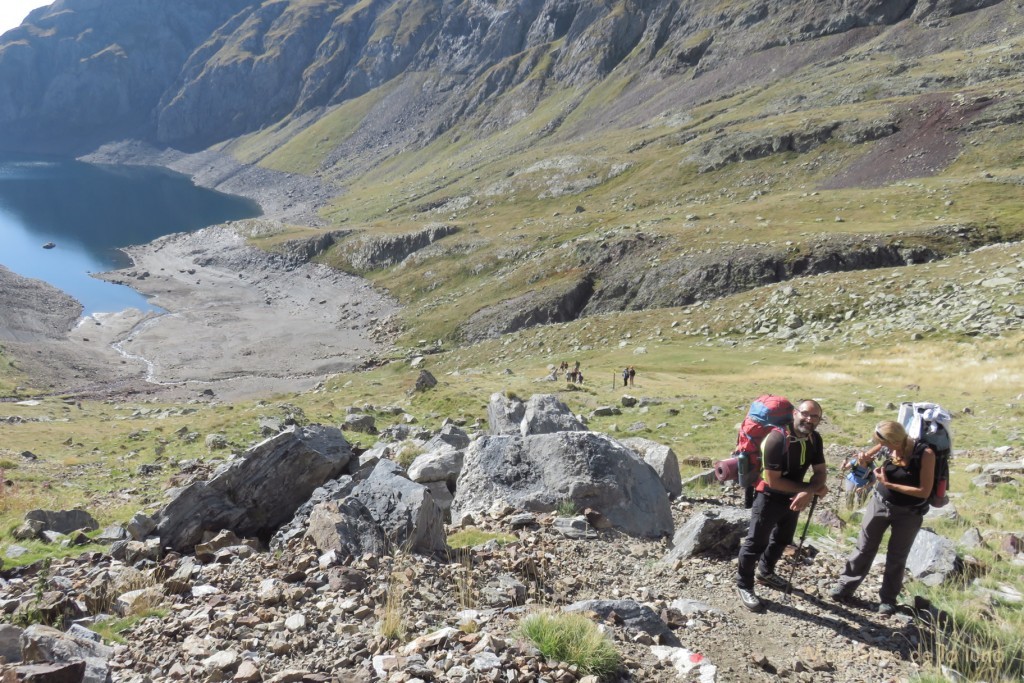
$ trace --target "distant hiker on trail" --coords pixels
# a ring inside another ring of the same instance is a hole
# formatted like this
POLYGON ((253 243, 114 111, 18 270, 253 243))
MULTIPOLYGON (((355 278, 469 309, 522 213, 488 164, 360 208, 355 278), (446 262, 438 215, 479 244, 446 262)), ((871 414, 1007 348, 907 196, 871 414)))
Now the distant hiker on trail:
POLYGON ((629 367, 623 369, 622 375, 623 381, 623 385, 624 387, 628 386, 629 382, 629 367))
POLYGON ((636 372, 634 366, 630 365, 627 370, 628 374, 628 382, 630 386, 634 386, 634 380, 636 372))
POLYGON ((868 451, 859 452, 845 461, 842 466, 841 471, 846 473, 843 484, 846 495, 846 508, 853 508, 855 503, 858 506, 862 505, 871 491, 872 487, 876 480, 874 473, 875 463, 874 456, 879 449, 875 448, 868 451))
POLYGON ((793 411, 793 420, 787 427, 774 429, 762 442, 762 480, 757 484, 748 533, 741 545, 738 561, 737 592, 744 607, 752 611, 763 610, 763 603, 754 592, 755 568, 758 582, 783 591, 788 587, 787 581, 774 572, 786 546, 792 543, 801 511, 811 504, 815 496, 824 496, 828 490, 825 484, 827 472, 822 439, 816 430, 822 418, 822 408, 815 400, 803 400, 793 411), (813 474, 807 484, 803 481, 806 471, 810 468, 813 474))
POLYGON ((896 613, 896 600, 902 589, 907 558, 929 506, 928 501, 934 482, 936 454, 927 444, 909 437, 903 425, 894 421, 883 421, 876 425, 873 437, 877 447, 867 451, 873 455, 876 450, 888 449, 889 457, 874 472, 877 479, 875 494, 870 500, 862 522, 856 549, 847 562, 843 572, 829 594, 833 600, 842 601, 850 598, 869 572, 886 530, 890 530, 877 611, 884 616, 896 613))

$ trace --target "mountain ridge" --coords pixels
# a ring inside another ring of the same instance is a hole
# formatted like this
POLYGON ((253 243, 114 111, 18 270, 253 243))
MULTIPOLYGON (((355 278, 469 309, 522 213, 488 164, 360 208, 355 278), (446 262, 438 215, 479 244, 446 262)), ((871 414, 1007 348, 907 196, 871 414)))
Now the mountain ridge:
MULTIPOLYGON (((718 81, 744 85, 729 68, 783 47, 790 60, 769 57, 762 61, 784 71, 809 59, 799 49, 812 45, 827 58, 894 32, 905 34, 923 26, 940 27, 948 18, 1012 3, 1003 0, 783 3, 747 2, 728 3, 648 1, 594 5, 558 1, 461 4, 412 0, 347 4, 333 0, 261 2, 242 0, 216 4, 214 11, 197 2, 151 3, 131 9, 110 3, 64 0, 32 14, 23 26, 6 33, 0 46, 0 83, 27 76, 20 89, 8 88, 6 111, 0 112, 0 123, 17 127, 35 116, 39 133, 60 119, 86 133, 93 127, 114 132, 140 133, 147 141, 194 150, 271 125, 321 106, 341 105, 397 77, 429 72, 440 76, 430 95, 462 87, 450 124, 465 118, 536 76, 546 88, 591 87, 618 68, 651 83, 669 83, 680 76, 708 86, 708 97, 729 94, 718 81), (145 111, 145 123, 127 116, 128 106, 145 111), (60 95, 74 77, 80 80, 70 92, 60 95), (110 114, 126 128, 110 126, 110 114)), ((700 86, 685 89, 691 105, 704 96, 700 86)), ((928 50, 919 39, 904 46, 905 51, 928 50)))

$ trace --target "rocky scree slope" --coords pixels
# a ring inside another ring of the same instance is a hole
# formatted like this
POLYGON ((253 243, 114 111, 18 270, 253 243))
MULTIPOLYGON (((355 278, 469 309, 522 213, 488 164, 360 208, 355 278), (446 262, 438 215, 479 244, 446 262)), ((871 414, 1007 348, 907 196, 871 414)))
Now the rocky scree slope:
MULTIPOLYGON (((791 601, 768 589, 760 589, 773 608, 759 615, 744 611, 733 594, 733 554, 705 553, 667 564, 665 541, 626 537, 615 531, 591 531, 588 538, 569 538, 553 528, 553 515, 496 515, 478 521, 482 529, 515 536, 507 546, 490 543, 440 559, 404 553, 368 554, 344 563, 333 562, 296 538, 274 552, 255 552, 256 542, 221 533, 196 556, 170 553, 159 562, 130 563, 97 552, 57 561, 47 571, 38 566, 8 571, 1 594, 10 605, 31 605, 37 584, 46 583, 40 607, 56 617, 77 603, 134 611, 159 602, 168 605, 167 613, 136 621, 123 643, 102 650, 118 681, 226 680, 303 681, 481 681, 488 680, 531 681, 594 682, 569 665, 541 657, 516 631, 521 619, 531 609, 598 600, 615 600, 620 614, 597 617, 624 658, 620 679, 653 683, 689 680, 673 662, 658 656, 658 642, 671 642, 703 657, 694 661, 715 667, 709 671, 694 666, 689 676, 711 681, 772 681, 784 676, 798 680, 849 683, 910 675, 916 669, 909 661, 917 635, 910 616, 879 617, 870 602, 841 606, 822 598, 822 589, 840 568, 843 550, 829 546, 792 574, 797 588, 791 601), (380 627, 395 597, 408 634, 398 640, 381 634, 380 627)), ((727 508, 743 513, 741 498, 734 490, 717 499, 681 497, 671 506, 676 525, 727 508)), ((877 576, 869 577, 864 594, 877 590, 877 576)))

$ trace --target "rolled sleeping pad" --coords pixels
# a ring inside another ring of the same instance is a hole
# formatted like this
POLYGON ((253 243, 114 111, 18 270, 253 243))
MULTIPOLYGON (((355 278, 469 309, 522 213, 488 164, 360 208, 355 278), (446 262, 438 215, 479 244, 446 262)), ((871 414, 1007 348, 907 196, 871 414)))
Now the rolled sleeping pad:
POLYGON ((717 480, 721 482, 732 480, 737 480, 739 475, 738 460, 735 456, 714 463, 714 471, 717 480))

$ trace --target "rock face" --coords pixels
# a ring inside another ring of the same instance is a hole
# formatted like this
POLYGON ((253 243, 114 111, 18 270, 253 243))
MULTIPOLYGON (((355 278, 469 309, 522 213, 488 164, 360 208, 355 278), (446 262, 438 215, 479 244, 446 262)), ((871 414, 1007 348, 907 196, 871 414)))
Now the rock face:
MULTIPOLYGON (((646 75, 644 86, 655 92, 697 80, 698 86, 682 88, 691 104, 758 79, 758 60, 782 44, 792 56, 779 67, 788 73, 817 57, 828 57, 875 38, 880 29, 903 22, 922 24, 992 6, 1012 4, 1007 0, 936 0, 785 2, 728 5, 702 0, 683 5, 643 0, 624 10, 616 3, 599 6, 555 0, 503 0, 486 6, 445 1, 427 5, 420 0, 372 0, 357 7, 331 2, 232 0, 210 3, 199 0, 118 2, 114 0, 65 0, 58 5, 35 10, 23 26, 4 35, 0 55, 0 146, 84 143, 134 136, 183 149, 196 149, 273 125, 288 117, 316 116, 327 107, 349 101, 386 84, 393 89, 353 138, 374 141, 375 155, 388 156, 406 144, 423 145, 473 115, 485 129, 506 126, 521 118, 550 91, 593 87, 613 71, 646 75), (545 86, 530 83, 543 68, 545 86), (721 81, 710 74, 735 72, 721 81)), ((736 142, 709 156, 742 159, 768 151, 805 148, 841 130, 827 123, 819 130, 736 142)), ((343 144, 335 157, 346 156, 343 144)))
POLYGON ((668 497, 655 471, 632 451, 604 435, 588 432, 558 432, 526 436, 501 436, 481 437, 468 448, 452 506, 452 519, 456 521, 468 514, 484 514, 496 500, 503 500, 513 507, 528 511, 543 512, 555 510, 561 502, 572 501, 578 509, 591 508, 598 511, 623 533, 643 537, 657 537, 671 534, 673 528, 668 497))
POLYGON ((293 427, 252 447, 241 457, 218 469, 209 481, 197 482, 181 490, 154 518, 162 545, 178 550, 190 550, 203 539, 204 533, 228 529, 239 535, 268 538, 281 527, 310 496, 316 488, 345 471, 353 456, 351 448, 338 429, 319 425, 293 427))
POLYGON ((466 341, 477 341, 488 338, 494 338, 506 333, 538 325, 570 321, 578 318, 595 292, 592 277, 588 276, 581 279, 538 290, 480 310, 468 319, 461 327, 461 332, 466 341))
POLYGON ((152 129, 152 117, 160 100, 178 78, 186 61, 217 27, 239 11, 257 4, 254 0, 227 0, 215 3, 193 0, 169 3, 158 0, 143 0, 126 4, 108 1, 72 0, 34 11, 22 26, 6 33, 0 41, 0 122, 6 147, 17 147, 19 138, 42 142, 49 136, 52 144, 63 148, 81 148, 95 142, 128 136, 152 129))
POLYGON ((353 268, 364 271, 388 267, 397 264, 412 254, 427 247, 440 239, 457 232, 454 226, 439 225, 428 227, 414 233, 399 235, 377 235, 363 238, 345 248, 345 258, 353 268))

